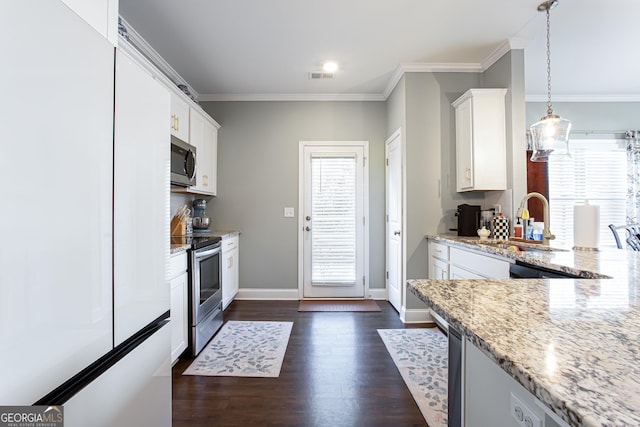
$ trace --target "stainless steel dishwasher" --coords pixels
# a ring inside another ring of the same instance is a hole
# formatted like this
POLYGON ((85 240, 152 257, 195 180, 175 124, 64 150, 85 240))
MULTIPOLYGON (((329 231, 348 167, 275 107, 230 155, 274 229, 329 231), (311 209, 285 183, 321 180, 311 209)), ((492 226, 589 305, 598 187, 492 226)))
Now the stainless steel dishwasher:
POLYGON ((449 355, 448 378, 448 427, 461 427, 462 425, 462 359, 462 343, 461 334, 449 325, 448 334, 448 347, 449 355))
POLYGON ((510 277, 513 278, 581 278, 580 276, 570 273, 554 270, 517 261, 516 263, 510 265, 510 277))

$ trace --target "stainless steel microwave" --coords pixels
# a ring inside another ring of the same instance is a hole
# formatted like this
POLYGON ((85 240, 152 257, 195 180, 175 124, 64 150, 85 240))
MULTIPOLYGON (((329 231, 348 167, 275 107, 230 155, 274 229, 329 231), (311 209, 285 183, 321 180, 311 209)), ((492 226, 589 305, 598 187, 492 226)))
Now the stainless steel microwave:
POLYGON ((171 138, 171 184, 188 187, 196 185, 196 147, 193 146, 173 136, 171 138))

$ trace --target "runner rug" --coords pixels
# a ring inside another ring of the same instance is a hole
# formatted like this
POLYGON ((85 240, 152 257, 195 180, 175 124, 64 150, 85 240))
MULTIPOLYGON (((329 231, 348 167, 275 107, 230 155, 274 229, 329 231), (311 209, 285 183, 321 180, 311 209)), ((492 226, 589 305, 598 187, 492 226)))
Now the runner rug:
POLYGON ((430 427, 443 427, 448 425, 447 414, 448 351, 448 341, 446 336, 436 328, 430 329, 414 328, 416 329, 378 329, 379 334, 424 417, 430 427))
POLYGON ((227 321, 220 330, 185 371, 182 375, 225 376, 258 377, 279 377, 280 371, 292 328, 293 322, 228 321, 227 321))
POLYGON ((298 309, 299 312, 357 312, 382 311, 374 300, 366 299, 368 300, 304 300, 300 301, 298 309))

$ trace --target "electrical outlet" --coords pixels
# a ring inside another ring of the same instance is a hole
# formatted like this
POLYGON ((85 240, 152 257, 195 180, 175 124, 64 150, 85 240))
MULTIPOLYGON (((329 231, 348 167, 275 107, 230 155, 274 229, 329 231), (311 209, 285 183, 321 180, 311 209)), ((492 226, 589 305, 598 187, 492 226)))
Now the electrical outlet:
POLYGON ((295 211, 293 207, 285 207, 284 210, 284 217, 294 217, 295 215, 295 211))
POLYGON ((510 405, 512 418, 515 420, 520 427, 543 427, 543 424, 540 418, 532 412, 530 408, 525 405, 511 392, 511 400, 510 405))

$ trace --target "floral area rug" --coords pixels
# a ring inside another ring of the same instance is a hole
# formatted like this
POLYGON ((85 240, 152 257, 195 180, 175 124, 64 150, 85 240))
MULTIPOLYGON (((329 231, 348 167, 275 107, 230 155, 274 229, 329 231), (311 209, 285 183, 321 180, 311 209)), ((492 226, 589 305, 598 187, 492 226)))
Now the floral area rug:
POLYGON ((415 328, 417 329, 377 329, 386 347, 429 426, 434 427, 447 426, 448 422, 447 417, 448 347, 448 341, 446 336, 436 328, 430 329, 415 328))
POLYGON ((201 352, 188 368, 184 371, 183 375, 263 377, 279 377, 280 371, 292 328, 294 322, 228 321, 201 352))

